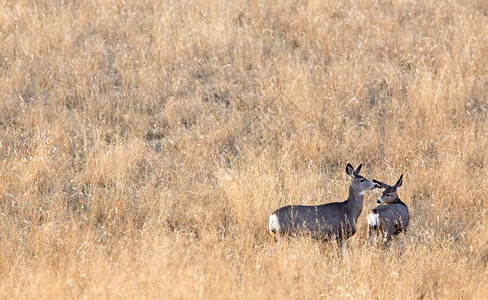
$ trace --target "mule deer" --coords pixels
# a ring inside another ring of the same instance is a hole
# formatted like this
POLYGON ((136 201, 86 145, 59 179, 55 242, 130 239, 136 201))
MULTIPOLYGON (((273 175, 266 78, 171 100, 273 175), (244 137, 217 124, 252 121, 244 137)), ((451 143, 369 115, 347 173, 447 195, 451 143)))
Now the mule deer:
POLYGON ((362 164, 355 170, 349 162, 346 167, 346 173, 351 179, 351 183, 349 187, 349 195, 348 199, 342 202, 334 202, 315 206, 295 205, 291 205, 280 208, 272 213, 269 218, 269 229, 274 235, 276 241, 278 241, 280 235, 287 235, 302 232, 310 234, 313 238, 324 241, 327 241, 335 238, 337 242, 343 246, 343 251, 345 251, 345 245, 344 241, 356 233, 356 221, 362 210, 363 206, 363 200, 365 191, 380 187, 359 174, 362 164))
POLYGON ((401 232, 406 232, 409 222, 410 217, 407 205, 400 200, 398 196, 398 190, 401 186, 403 181, 403 175, 401 175, 398 181, 393 186, 374 180, 373 181, 381 187, 385 189, 380 197, 377 201, 377 203, 386 205, 380 205, 373 209, 367 218, 369 226, 369 242, 371 243, 374 237, 379 233, 383 238, 385 246, 391 241, 394 235, 397 235, 401 232))

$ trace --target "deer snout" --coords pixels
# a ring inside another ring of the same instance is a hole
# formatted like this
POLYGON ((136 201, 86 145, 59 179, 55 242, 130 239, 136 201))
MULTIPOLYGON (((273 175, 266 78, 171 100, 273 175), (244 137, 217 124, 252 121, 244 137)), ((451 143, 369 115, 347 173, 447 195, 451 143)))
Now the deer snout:
POLYGON ((376 203, 378 204, 382 204, 381 203, 380 199, 377 199, 376 203))

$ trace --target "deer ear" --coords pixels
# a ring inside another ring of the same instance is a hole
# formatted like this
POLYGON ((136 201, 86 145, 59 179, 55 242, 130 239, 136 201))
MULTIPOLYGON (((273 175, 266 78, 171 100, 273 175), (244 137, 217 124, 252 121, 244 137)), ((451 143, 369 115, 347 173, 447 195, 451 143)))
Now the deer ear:
POLYGON ((354 169, 350 163, 349 162, 346 166, 346 172, 349 177, 354 178, 355 176, 355 174, 353 173, 355 173, 354 169))
POLYGON ((395 186, 397 188, 401 187, 401 186, 403 182, 403 174, 402 174, 396 183, 395 186))
POLYGON ((362 167, 362 162, 354 172, 354 175, 359 175, 360 171, 362 167))
POLYGON ((378 181, 374 179, 373 178, 373 182, 378 185, 382 188, 387 188, 389 185, 386 184, 378 181))

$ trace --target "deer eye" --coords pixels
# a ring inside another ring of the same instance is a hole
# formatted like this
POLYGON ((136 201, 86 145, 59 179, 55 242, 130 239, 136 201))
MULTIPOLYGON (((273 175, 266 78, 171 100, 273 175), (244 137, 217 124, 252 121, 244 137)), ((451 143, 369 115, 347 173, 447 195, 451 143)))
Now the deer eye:
POLYGON ((387 197, 390 197, 392 195, 390 194, 386 194, 387 197))
POLYGON ((365 179, 360 179, 360 181, 361 183, 365 182, 365 179))

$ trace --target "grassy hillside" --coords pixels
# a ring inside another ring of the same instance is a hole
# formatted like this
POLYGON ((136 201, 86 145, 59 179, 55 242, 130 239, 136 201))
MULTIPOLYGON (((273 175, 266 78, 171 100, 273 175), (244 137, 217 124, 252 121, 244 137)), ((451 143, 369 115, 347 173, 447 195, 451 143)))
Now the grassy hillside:
POLYGON ((135 298, 204 299, 457 298, 480 299, 488 296, 488 62, 488 5, 485 1, 381 0, 281 1, 138 1, 22 1, 2 1, 0 12, 0 293, 4 298, 135 298), (364 163, 362 175, 393 184, 403 172, 405 181, 398 195, 410 207, 411 223, 402 257, 393 247, 385 250, 371 247, 366 243, 366 215, 381 192, 367 192, 356 235, 349 240, 349 255, 342 259, 334 244, 324 245, 306 238, 296 238, 276 246, 268 230, 268 214, 285 204, 315 204, 345 200, 350 182, 345 172, 346 163, 364 163))

